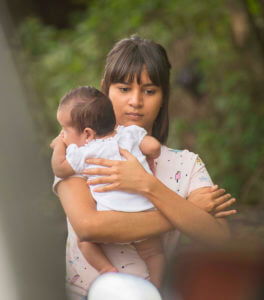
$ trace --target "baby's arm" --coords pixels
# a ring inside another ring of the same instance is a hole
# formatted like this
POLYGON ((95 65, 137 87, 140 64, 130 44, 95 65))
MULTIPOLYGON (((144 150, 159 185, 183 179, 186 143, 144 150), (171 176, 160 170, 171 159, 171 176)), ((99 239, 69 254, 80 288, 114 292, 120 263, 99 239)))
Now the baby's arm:
POLYGON ((142 140, 139 146, 141 151, 145 155, 149 158, 155 159, 155 158, 159 157, 160 153, 161 146, 159 141, 155 138, 151 136, 146 135, 142 140))
POLYGON ((76 173, 75 172, 67 161, 66 158, 66 146, 62 139, 60 135, 54 139, 49 147, 53 148, 53 152, 51 161, 52 167, 54 174, 58 177, 63 178, 74 175, 76 173))

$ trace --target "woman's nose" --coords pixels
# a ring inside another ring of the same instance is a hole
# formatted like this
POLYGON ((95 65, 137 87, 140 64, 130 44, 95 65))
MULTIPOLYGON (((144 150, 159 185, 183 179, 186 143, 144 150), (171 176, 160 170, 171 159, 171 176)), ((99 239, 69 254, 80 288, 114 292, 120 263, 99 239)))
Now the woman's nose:
POLYGON ((143 104, 143 99, 142 94, 140 90, 135 90, 131 93, 129 101, 129 105, 133 106, 134 107, 141 107, 143 104))

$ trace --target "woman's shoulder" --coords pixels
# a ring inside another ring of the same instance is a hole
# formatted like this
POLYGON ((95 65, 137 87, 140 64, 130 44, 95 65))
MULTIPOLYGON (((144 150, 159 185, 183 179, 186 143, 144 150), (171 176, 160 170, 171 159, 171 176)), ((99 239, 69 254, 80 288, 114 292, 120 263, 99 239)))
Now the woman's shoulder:
POLYGON ((186 149, 182 150, 173 149, 162 145, 161 150, 161 154, 159 158, 155 162, 156 171, 155 176, 158 178, 171 189, 175 191, 185 198, 191 190, 204 186, 211 185, 211 181, 210 177, 207 172, 203 163, 198 155, 186 149))
POLYGON ((156 160, 156 165, 159 164, 165 165, 169 168, 176 168, 184 170, 191 170, 198 167, 203 167, 204 165, 203 161, 200 159, 199 155, 186 149, 181 150, 169 148, 169 147, 163 145, 161 148, 161 153, 160 157, 156 160))
POLYGON ((164 145, 162 145, 161 149, 161 153, 160 158, 163 159, 184 159, 186 162, 186 158, 187 160, 196 161, 199 156, 197 154, 186 149, 179 150, 177 149, 170 148, 164 145))

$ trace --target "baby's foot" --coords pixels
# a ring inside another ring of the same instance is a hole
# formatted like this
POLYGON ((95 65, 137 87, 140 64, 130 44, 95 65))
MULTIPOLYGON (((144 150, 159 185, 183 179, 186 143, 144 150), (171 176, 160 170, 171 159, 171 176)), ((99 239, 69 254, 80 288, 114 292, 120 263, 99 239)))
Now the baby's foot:
POLYGON ((116 268, 113 266, 108 266, 110 267, 105 267, 101 269, 99 273, 102 274, 109 272, 118 272, 117 268, 116 268))

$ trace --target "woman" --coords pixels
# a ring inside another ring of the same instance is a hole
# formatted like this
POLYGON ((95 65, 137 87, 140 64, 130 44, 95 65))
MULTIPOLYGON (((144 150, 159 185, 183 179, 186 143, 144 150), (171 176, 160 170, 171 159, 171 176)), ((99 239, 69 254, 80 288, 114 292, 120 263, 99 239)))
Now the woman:
MULTIPOLYGON (((146 173, 139 163, 131 154, 124 150, 119 150, 127 161, 112 161, 100 159, 87 161, 91 163, 104 165, 108 168, 97 168, 83 171, 88 175, 93 174, 106 175, 92 181, 88 181, 89 185, 100 183, 108 183, 101 190, 102 192, 116 189, 144 195, 156 206, 157 211, 134 213, 127 213, 108 211, 97 211, 86 182, 82 177, 72 177, 62 180, 57 179, 55 187, 70 223, 68 222, 69 235, 67 245, 67 277, 70 299, 79 299, 87 294, 90 283, 98 274, 83 258, 79 249, 82 245, 77 240, 77 236, 82 241, 87 240, 103 243, 104 252, 119 271, 133 274, 148 278, 148 274, 145 264, 137 255, 134 248, 130 245, 123 245, 118 243, 138 240, 165 233, 175 228, 194 239, 207 244, 220 245, 229 238, 229 231, 225 220, 212 216, 209 212, 213 212, 219 217, 234 213, 234 211, 222 211, 235 200, 223 190, 212 186, 211 180, 203 164, 198 156, 186 150, 176 152, 163 145, 161 155, 154 163, 156 171, 155 177, 146 173)), ((136 36, 118 42, 108 55, 102 85, 103 91, 108 95, 112 102, 118 124, 125 126, 135 124, 145 128, 149 134, 154 136, 164 145, 168 134, 168 110, 170 65, 166 52, 163 47, 151 41, 142 39, 136 36)), ((177 242, 178 230, 165 236, 165 243, 177 242)), ((167 243, 165 249, 173 249, 167 243)))

